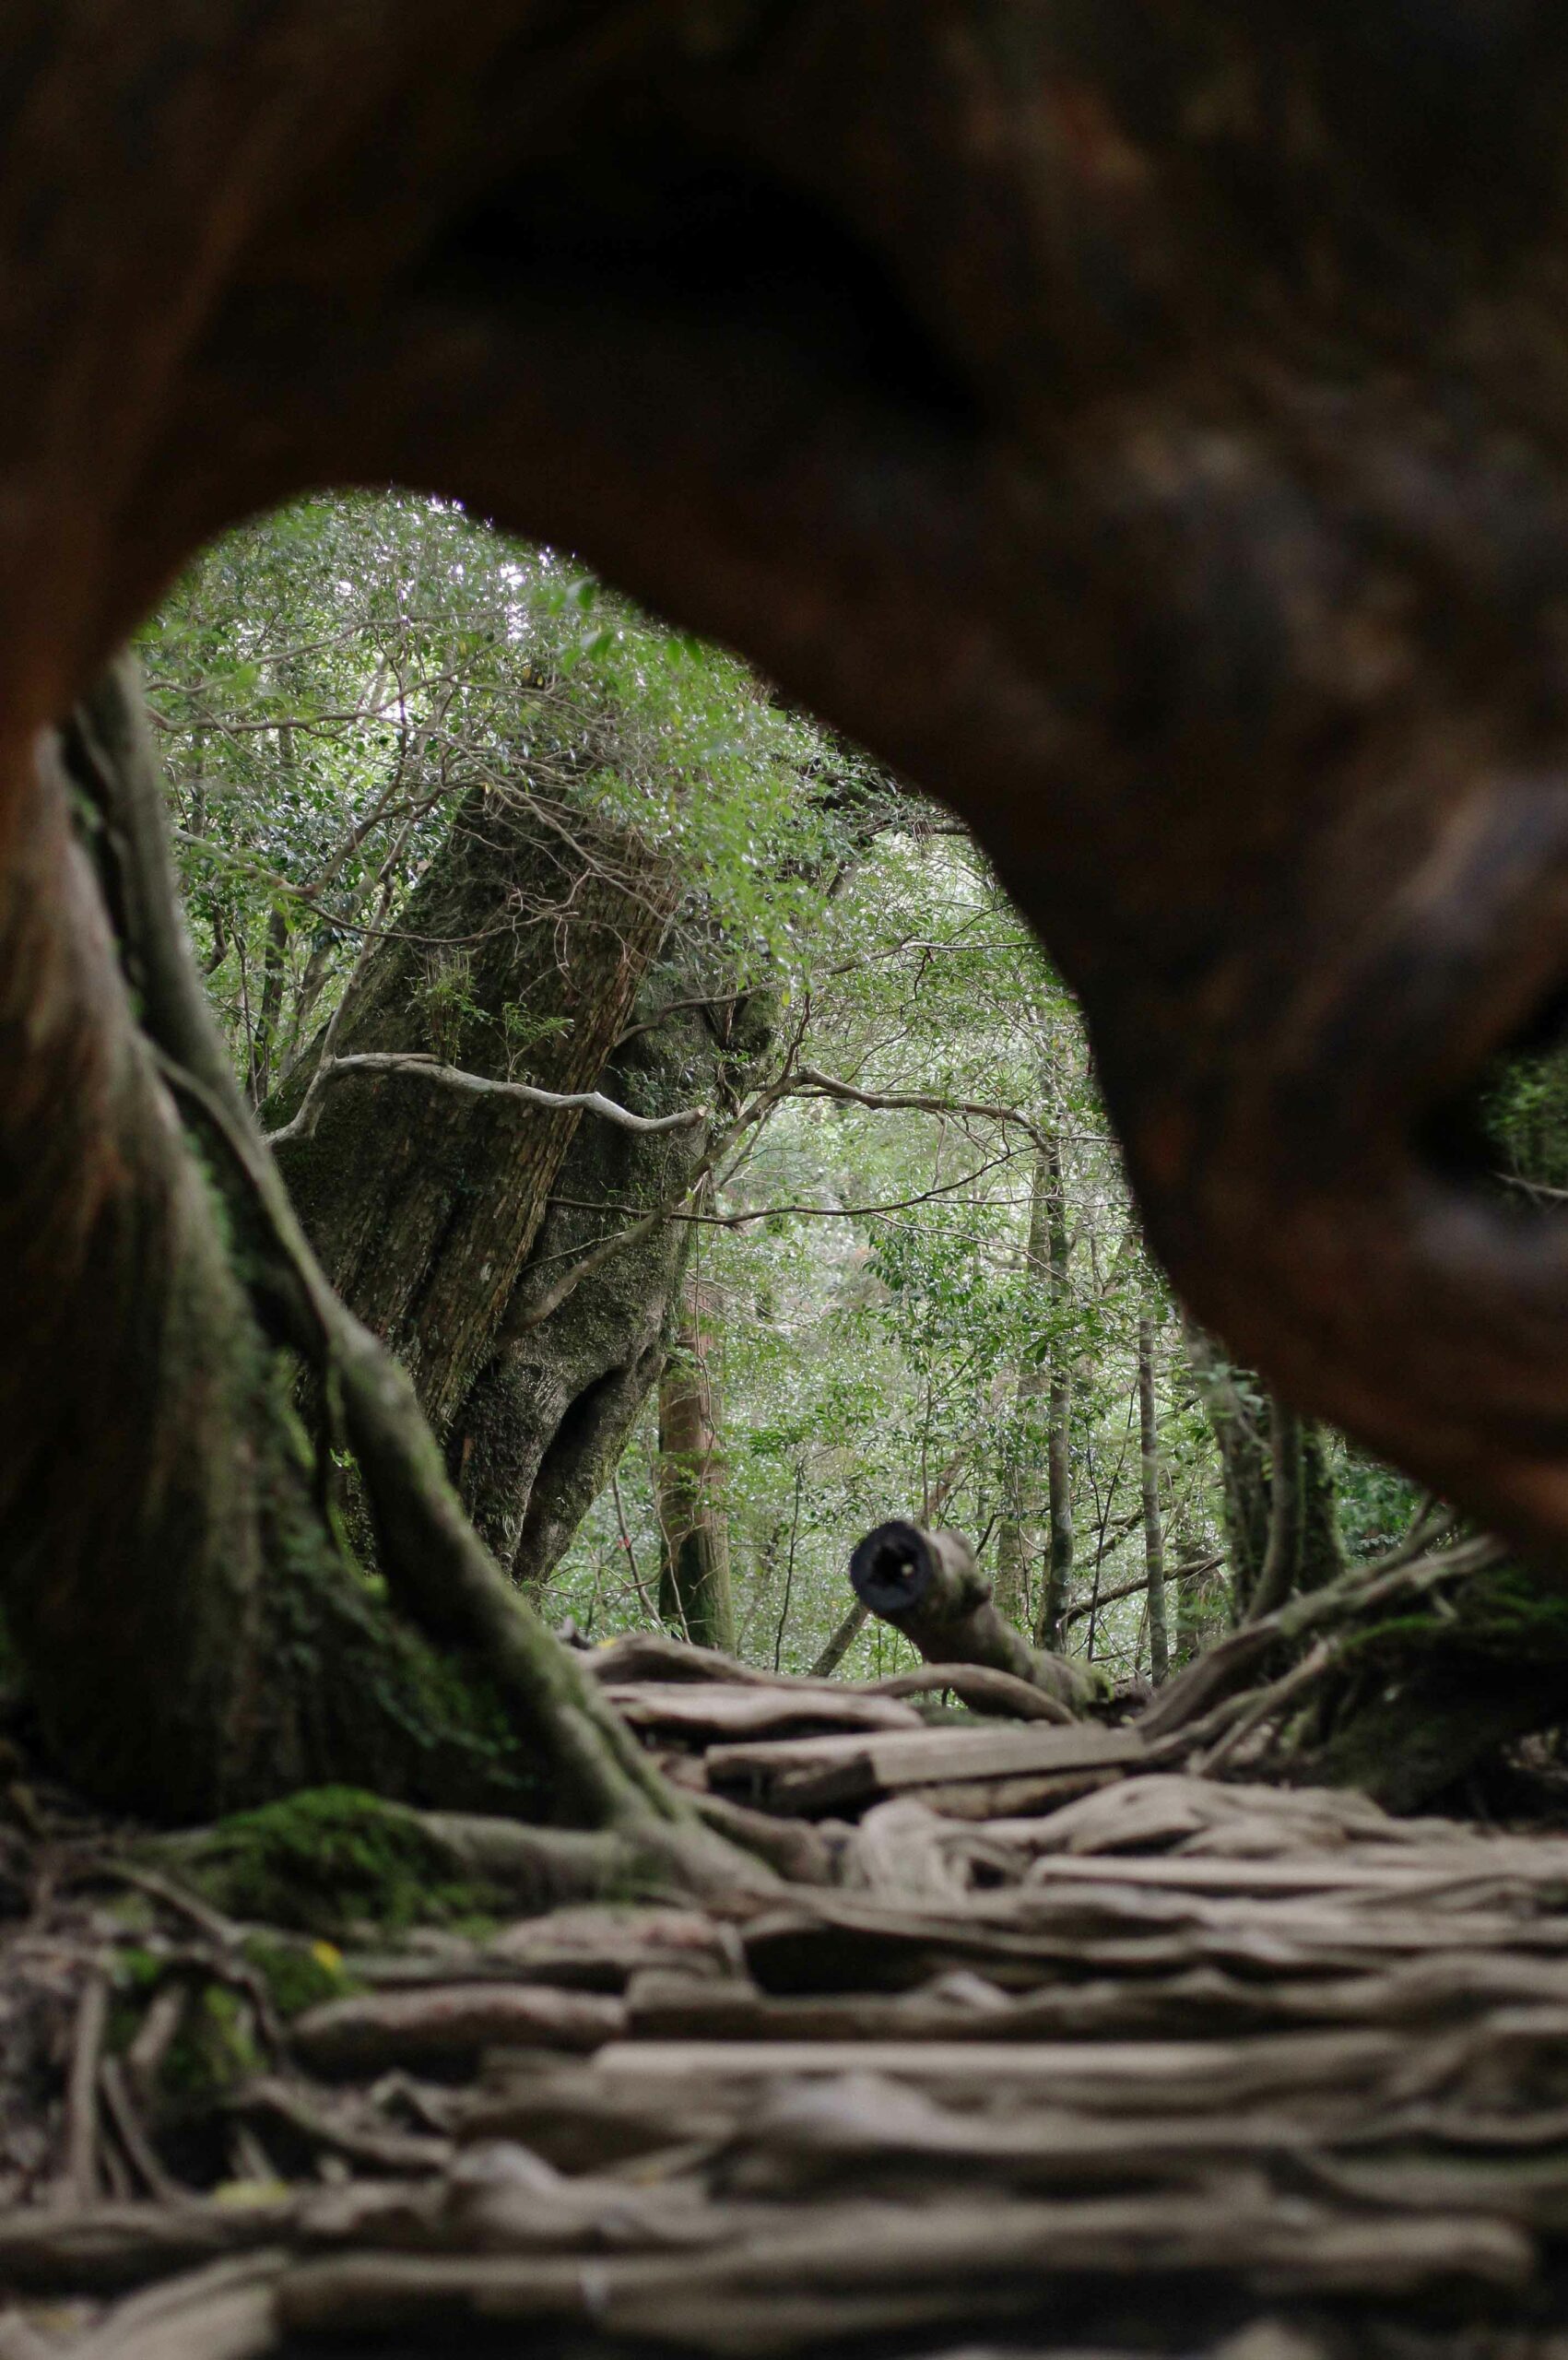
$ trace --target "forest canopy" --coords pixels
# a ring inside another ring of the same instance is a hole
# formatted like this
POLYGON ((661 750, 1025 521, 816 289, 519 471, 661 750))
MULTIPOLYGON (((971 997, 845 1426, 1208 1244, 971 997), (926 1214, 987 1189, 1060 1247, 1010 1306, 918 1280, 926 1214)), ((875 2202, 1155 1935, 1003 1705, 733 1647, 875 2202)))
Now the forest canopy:
MULTIPOLYGON (((666 1245, 656 1375, 638 1394, 527 1574, 549 1617, 596 1641, 654 1621, 784 1671, 882 1672, 914 1658, 880 1619, 847 1630, 846 1558, 857 1536, 890 1515, 962 1528, 1012 1618, 1125 1682, 1183 1662, 1244 1608, 1267 1523, 1273 1413, 1265 1386, 1185 1320, 1142 1241, 1077 1006, 966 830, 783 700, 736 658, 654 621, 561 553, 506 541, 448 503, 406 494, 312 499, 241 529, 203 555, 140 638, 189 927, 243 1089, 280 1130, 298 1109, 346 988, 406 936, 398 991, 418 997, 422 1053, 460 1067, 482 1016, 506 1077, 536 1080, 572 1015, 539 982, 483 1015, 474 997, 478 942, 411 925, 421 883, 478 796, 522 797, 562 846, 544 891, 513 876, 513 919, 565 955, 582 846, 614 836, 665 886, 657 928, 617 1049, 698 1017, 717 1032, 748 1007, 755 1040, 722 1072, 684 1048, 673 1072, 623 1074, 630 1111, 653 1120, 701 1107, 704 1151, 690 1169, 559 1180, 533 1281, 549 1291, 591 1252, 657 1219, 666 1245), (1150 1542, 1170 1599, 1149 1611, 1150 1542)), ((1310 1436, 1304 1578, 1321 1580, 1394 1546, 1421 1506, 1417 1488, 1331 1434, 1310 1436)), ((1556 1140, 1550 1071, 1525 1087, 1518 1121, 1556 1140)), ((388 1073, 370 1084, 382 1093, 437 1085, 388 1073)), ((569 1294, 551 1316, 560 1328, 584 1311, 569 1294)))

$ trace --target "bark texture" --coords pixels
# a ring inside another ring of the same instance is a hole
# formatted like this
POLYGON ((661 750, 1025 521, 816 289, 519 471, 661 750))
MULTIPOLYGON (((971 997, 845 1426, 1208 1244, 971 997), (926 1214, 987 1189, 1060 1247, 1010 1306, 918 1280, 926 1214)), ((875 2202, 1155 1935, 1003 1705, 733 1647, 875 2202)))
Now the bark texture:
POLYGON ((1060 1142, 1052 1137, 1043 1150, 1048 1197, 1046 1218, 1047 1267, 1053 1323, 1046 1434, 1048 1539, 1045 1575, 1035 1630, 1035 1645, 1050 1652, 1060 1649, 1062 1622, 1076 1558, 1070 1441, 1072 1352, 1067 1323, 1070 1292, 1067 1211, 1060 1142))
MULTIPOLYGON (((1049 1389, 1051 1379, 1042 1361, 1028 1361, 1017 1377, 1013 1407, 1014 1460, 1008 1475, 1005 1511, 998 1525, 995 1591, 998 1611, 1007 1618, 1027 1625, 1031 1619, 1030 1560, 1038 1544, 1043 1503, 1042 1465, 1049 1445, 1040 1430, 1038 1405, 1049 1389)), ((1046 1277, 1050 1174, 1046 1149, 1037 1146, 1032 1169, 1030 1215, 1025 1248, 1025 1268, 1031 1279, 1040 1283, 1046 1277)), ((1054 1333, 1049 1340, 1053 1364, 1060 1356, 1059 1341, 1054 1333)), ((1043 1574, 1048 1592, 1051 1577, 1049 1565, 1043 1574)), ((1043 1622, 1047 1601, 1042 1601, 1043 1622)))
MULTIPOLYGON (((473 795, 390 937, 378 945, 352 985, 330 1044, 336 1057, 374 1053, 430 1057, 488 1080, 525 1081, 564 1095, 596 1086, 670 923, 678 893, 672 875, 643 847, 567 804, 536 801, 522 785, 473 795)), ((464 1092, 412 1069, 346 1072, 328 1082, 309 1135, 279 1143, 278 1162, 330 1282, 410 1371, 427 1414, 462 1472, 465 1404, 487 1365, 582 1115, 464 1092)), ((297 1110, 313 1061, 305 1060, 274 1110, 280 1122, 297 1110)))
POLYGON ((462 1485, 471 1514, 520 1587, 537 1595, 620 1457, 638 1413, 664 1367, 690 1250, 691 1225, 676 1217, 635 1234, 650 1210, 678 1205, 720 1142, 726 1117, 763 1068, 775 1034, 776 1004, 766 991, 725 997, 734 969, 701 922, 678 927, 646 978, 627 1033, 597 1083, 615 1101, 653 1117, 693 1105, 707 1110, 704 1122, 657 1135, 632 1134, 602 1121, 583 1123, 560 1168, 545 1220, 505 1315, 495 1355, 466 1407, 464 1431, 475 1439, 462 1485), (588 1273, 549 1311, 565 1276, 586 1268, 588 1273), (631 1241, 599 1264, 605 1247, 630 1234, 631 1241))
MULTIPOLYGON (((91 1434, 62 1417, 46 1386, 6 1399, 13 1442, 0 1482, 0 1599, 54 1757, 99 1798, 152 1816, 197 1817, 319 1781, 356 1779, 395 1797, 456 1800, 647 1831, 701 1878, 714 1872, 709 1839, 654 1776, 593 1687, 508 1588, 463 1518, 406 1375, 330 1293, 236 1089, 178 920, 156 766, 131 667, 118 667, 41 754, 27 897, 0 911, 0 1047, 13 1079, 41 1045, 58 1053, 78 1128, 62 1230, 47 1194, 14 1198, 48 1253, 17 1257, 18 1314, 40 1319, 50 1284, 101 1423, 91 1434), (370 1582, 344 1548, 330 1504, 332 1458, 346 1447, 360 1469, 384 1579, 370 1582), (301 1363, 316 1375, 324 1415, 312 1452, 291 1407, 301 1363), (41 1043, 24 997, 41 979, 53 1032, 41 1043), (69 823, 74 801, 93 847, 96 874, 69 823)), ((0 1128, 0 1168, 21 1172, 20 1140, 0 1128)), ((0 1125, 28 1109, 16 1089, 0 1092, 0 1125)))
POLYGON ((1032 1614, 1035 1646, 1049 1652, 1058 1648, 1075 1555, 1070 1446, 1071 1345, 1069 1331, 1069 1247, 1060 1143, 1049 1136, 1037 1145, 1032 1171, 1030 1220, 1026 1244, 1026 1268, 1043 1293, 1049 1321, 1043 1356, 1027 1363, 1018 1377, 1015 1398, 1016 1457, 1005 1515, 998 1528, 996 1590, 1000 1612, 1027 1625, 1031 1620, 1030 1565, 1036 1552, 1041 1555, 1041 1588, 1032 1614))
POLYGON ((536 1597, 615 1463, 662 1364, 692 1233, 676 1218, 607 1253, 655 1208, 678 1208, 772 1041, 774 1009, 766 993, 725 997, 736 963, 699 914, 673 919, 678 887, 671 871, 638 844, 556 796, 536 802, 522 783, 471 798, 400 921, 355 977, 340 1017, 269 1109, 279 1125, 298 1115, 319 1056, 413 1055, 493 1080, 523 1081, 564 1094, 591 1089, 644 1120, 701 1113, 672 1129, 636 1132, 602 1117, 466 1094, 419 1071, 348 1069, 329 1080, 307 1135, 279 1141, 277 1157, 312 1242, 338 1292, 412 1370, 467 1514, 518 1585, 536 1597))

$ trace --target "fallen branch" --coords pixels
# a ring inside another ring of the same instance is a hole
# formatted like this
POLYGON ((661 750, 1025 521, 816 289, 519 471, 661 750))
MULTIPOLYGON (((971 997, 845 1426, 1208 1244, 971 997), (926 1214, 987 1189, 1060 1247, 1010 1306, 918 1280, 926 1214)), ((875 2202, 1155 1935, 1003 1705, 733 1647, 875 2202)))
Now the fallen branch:
POLYGON ((811 1676, 825 1679, 835 1671, 868 1619, 870 1608, 857 1598, 834 1631, 811 1667, 811 1676))
POLYGON ((291 2047, 311 2071, 329 2075, 382 2072, 391 2068, 435 2059, 473 2061, 487 2048, 504 2047, 588 2052, 622 2035, 627 2024, 623 2003, 607 1996, 513 1983, 463 1983, 424 1990, 382 1992, 328 2001, 302 2015, 290 2030, 291 2047))

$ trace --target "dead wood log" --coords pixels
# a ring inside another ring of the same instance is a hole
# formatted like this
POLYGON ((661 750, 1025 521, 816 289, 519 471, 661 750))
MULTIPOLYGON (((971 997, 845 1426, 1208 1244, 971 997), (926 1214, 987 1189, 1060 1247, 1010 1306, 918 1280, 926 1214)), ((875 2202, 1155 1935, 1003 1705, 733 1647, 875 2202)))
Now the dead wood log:
POLYGON ((1304 2200, 1282 2202, 1251 2191, 1226 2202, 1203 2194, 1084 2201, 955 2200, 936 2207, 841 2203, 830 2223, 809 2217, 745 2234, 739 2223, 713 2254, 627 2254, 598 2259, 591 2272, 569 2256, 353 2254, 306 2262, 289 2272, 278 2288, 277 2313, 284 2327, 309 2336, 382 2331, 449 2339, 454 2329, 504 2322, 560 2323, 724 2354, 805 2352, 850 2334, 964 2321, 1010 2308, 1032 2309, 1066 2277, 1235 2273, 1247 2284, 1323 2295, 1407 2295, 1426 2289, 1521 2287, 1534 2259, 1527 2239, 1504 2223, 1460 2215, 1351 2224, 1304 2200))
MULTIPOLYGON (((1011 1675, 1043 1691, 1073 1712, 1081 1713, 1104 1693, 1091 1670, 1035 1647, 995 1607, 991 1587, 966 1539, 949 1529, 929 1530, 896 1518, 876 1528, 858 1543, 850 1560, 849 1579, 860 1602, 911 1640, 926 1661, 946 1664, 966 1662, 1011 1675)), ((996 1709, 991 1699, 973 1698, 976 1710, 996 1709)))
POLYGON ((304 2064, 322 2073, 379 2072, 395 2066, 438 2058, 475 2058, 488 2047, 510 2045, 588 2051, 619 2036, 625 2029, 625 2012, 619 2000, 602 1995, 507 1983, 450 1986, 434 1989, 357 1996, 328 2002, 306 2013, 292 2028, 292 2045, 304 2064))
POLYGON ((241 2206, 195 2199, 176 2207, 159 2202, 99 2202, 80 2208, 18 2207, 0 2216, 0 2278, 8 2287, 108 2291, 143 2284, 229 2255, 270 2248, 284 2238, 298 2219, 299 2204, 293 2198, 241 2206))
POLYGON ((833 1729, 919 1729, 925 1725, 914 1707, 890 1696, 864 1696, 823 1684, 817 1692, 713 1682, 701 1687, 691 1682, 607 1683, 603 1693, 631 1726, 698 1740, 803 1734, 833 1729))
MULTIPOLYGON (((1149 1752, 1138 1732, 1090 1727, 1035 1727, 841 1734, 824 1737, 713 1747, 706 1757, 709 1780, 715 1788, 750 1797, 774 1811, 809 1816, 863 1807, 885 1795, 971 1788, 975 1816, 992 1816, 998 1786, 1013 1788, 1030 1781, 1045 1780, 1049 1800, 1062 1800, 1055 1782, 1105 1772, 1120 1774, 1144 1766, 1149 1752)), ((1008 1796, 1007 1810, 1029 1810, 1029 1801, 1008 1796)))
POLYGON ((587 1653, 584 1668, 598 1680, 614 1701, 642 1683, 707 1683, 810 1694, 837 1704, 847 1696, 902 1698, 949 1692, 978 1711, 989 1709, 1019 1719, 1066 1722, 1073 1717, 1071 1709, 1030 1678, 979 1663, 935 1658, 925 1668, 853 1682, 829 1682, 825 1674, 796 1675, 757 1670, 719 1650, 697 1646, 661 1634, 635 1632, 587 1653))

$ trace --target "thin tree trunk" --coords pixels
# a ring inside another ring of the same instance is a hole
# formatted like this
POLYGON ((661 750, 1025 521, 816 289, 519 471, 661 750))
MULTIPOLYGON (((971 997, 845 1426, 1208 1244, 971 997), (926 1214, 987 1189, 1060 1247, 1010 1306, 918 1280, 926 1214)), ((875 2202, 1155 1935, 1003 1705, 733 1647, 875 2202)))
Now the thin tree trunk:
MULTIPOLYGON (((1109 1529, 1111 1513, 1124 1470, 1137 1402, 1136 1391, 1129 1400, 1121 1446, 1103 1496, 1099 1503, 1099 1516, 1092 1572, 1085 1651, 1087 1660, 1094 1661, 1098 1630, 1098 1618, 1102 1602, 1103 1566, 1113 1540, 1109 1529)), ((1128 1529, 1141 1518, 1141 1504, 1119 1529, 1128 1529)))
MULTIPOLYGON (((1006 1508, 998 1527, 994 1593, 997 1609, 1008 1621, 1027 1626, 1029 1620, 1029 1560, 1038 1542, 1043 1501, 1040 1479, 1043 1438, 1039 1432, 1036 1406, 1051 1384, 1043 1360, 1029 1361, 1020 1372, 1016 1385, 1010 1465, 1007 1475, 1006 1508)), ((1046 1147, 1036 1146, 1032 1171, 1030 1218, 1025 1250, 1025 1268, 1031 1281, 1042 1281, 1049 1303, 1048 1233, 1052 1198, 1051 1163, 1046 1147)), ((1059 1350, 1053 1335, 1048 1355, 1054 1366, 1059 1350)), ((935 1521, 928 1508, 926 1521, 935 1521)))
POLYGON ((871 1608, 857 1599, 834 1631, 809 1670, 812 1678, 828 1678, 837 1670, 869 1618, 871 1608))
POLYGON ((663 1618, 696 1645, 734 1652, 735 1631, 726 1516, 723 1501, 721 1406, 713 1363, 712 1305, 702 1283, 694 1280, 687 1289, 680 1322, 659 1387, 659 1452, 654 1479, 662 1537, 659 1601, 663 1618))
POLYGON ((1138 1380, 1140 1426, 1140 1474, 1151 1678, 1156 1686, 1164 1683, 1170 1670, 1163 1529, 1160 1497, 1161 1460, 1155 1387, 1155 1323, 1151 1311, 1146 1306, 1139 1320, 1138 1380))
POLYGON ((250 1053, 250 1094, 253 1106, 263 1104, 269 1092, 283 997, 285 958, 289 938, 289 922, 280 903, 274 905, 267 924, 261 993, 250 1053))
POLYGON ((1047 1258, 1053 1330, 1046 1435, 1048 1508, 1048 1542, 1044 1579, 1035 1634, 1036 1644, 1051 1652, 1059 1648, 1061 1620, 1067 1598, 1076 1554, 1070 1453, 1071 1363, 1068 1331, 1070 1278, 1066 1193, 1060 1143, 1053 1137, 1046 1150, 1048 1182, 1047 1258))
MULTIPOLYGON (((281 898, 274 902, 268 917, 260 997, 249 1056, 250 1096, 253 1107, 264 1103, 272 1087, 283 1000, 286 956, 291 930, 286 907, 281 898)), ((285 723, 277 730, 280 770, 287 775, 295 770, 295 751, 292 727, 285 723)))
POLYGON ((772 1664, 774 1671, 780 1670, 783 1649, 792 1604, 804 1477, 804 1462, 796 1467, 784 1595, 775 1628, 772 1664))

